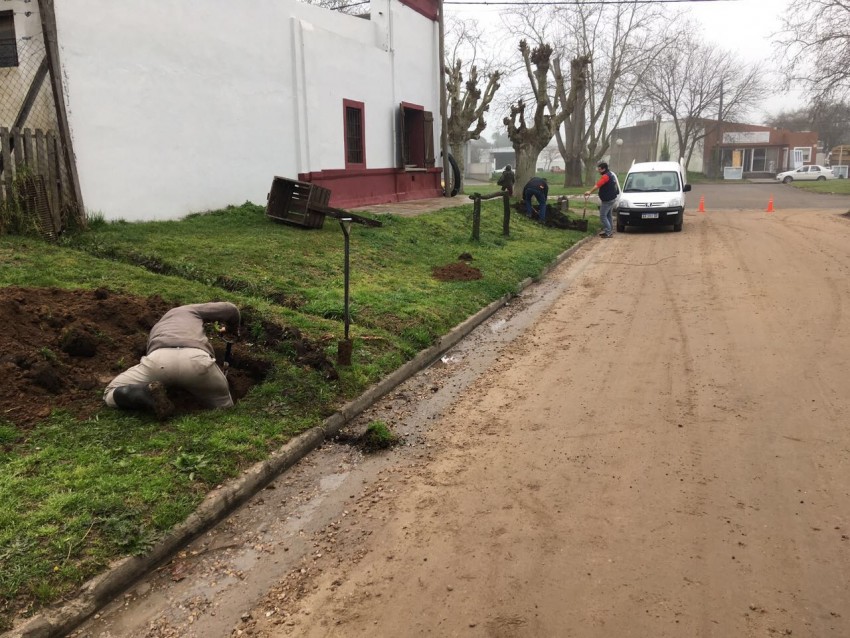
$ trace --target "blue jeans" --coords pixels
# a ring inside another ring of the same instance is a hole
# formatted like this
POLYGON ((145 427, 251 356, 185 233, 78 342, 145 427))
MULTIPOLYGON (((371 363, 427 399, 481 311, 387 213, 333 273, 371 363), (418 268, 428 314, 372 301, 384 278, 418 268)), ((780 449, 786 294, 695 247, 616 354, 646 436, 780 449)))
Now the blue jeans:
POLYGON ((529 217, 533 217, 533 211, 531 203, 532 197, 536 199, 539 206, 539 219, 541 222, 545 221, 546 213, 546 204, 547 198, 545 194, 536 189, 528 189, 523 192, 523 196, 526 212, 529 217))
POLYGON ((602 229, 606 235, 613 235, 613 217, 612 213, 616 200, 612 200, 612 201, 600 203, 599 213, 602 229))

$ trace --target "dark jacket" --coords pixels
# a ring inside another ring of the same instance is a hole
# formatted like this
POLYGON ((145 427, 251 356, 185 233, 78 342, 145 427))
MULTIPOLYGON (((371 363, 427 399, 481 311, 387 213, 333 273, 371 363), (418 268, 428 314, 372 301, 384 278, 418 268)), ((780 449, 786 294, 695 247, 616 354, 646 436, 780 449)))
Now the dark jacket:
POLYGON ((608 181, 599 188, 599 197, 604 202, 614 201, 619 194, 619 191, 615 175, 610 170, 606 170, 602 175, 608 177, 608 181))
POLYGON ((516 177, 514 172, 510 168, 506 168, 502 174, 497 182, 498 185, 502 186, 506 189, 510 189, 514 186, 516 177))
POLYGON ((531 191, 540 192, 546 197, 548 196, 548 183, 543 178, 537 177, 532 177, 527 183, 524 188, 524 192, 531 190, 531 191))

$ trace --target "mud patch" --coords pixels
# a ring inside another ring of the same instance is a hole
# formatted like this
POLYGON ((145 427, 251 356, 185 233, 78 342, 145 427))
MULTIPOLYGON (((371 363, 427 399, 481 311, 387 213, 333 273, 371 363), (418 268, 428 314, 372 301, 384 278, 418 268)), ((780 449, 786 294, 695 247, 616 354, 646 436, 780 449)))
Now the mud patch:
POLYGON ((482 275, 480 270, 463 261, 439 267, 432 268, 432 276, 441 281, 469 281, 481 279, 482 275))
MULTIPOLYGON (((103 388, 115 376, 138 362, 145 353, 148 333, 161 316, 175 305, 158 296, 140 297, 117 293, 102 288, 97 290, 65 290, 53 288, 0 288, 0 369, 0 420, 26 428, 49 416, 53 409, 64 409, 78 418, 88 418, 101 409, 103 388)), ((243 313, 243 330, 252 334, 234 345, 228 377, 234 402, 243 398, 253 386, 263 382, 271 372, 272 364, 265 358, 271 350, 276 350, 302 364, 320 370, 326 379, 336 379, 336 370, 323 354, 323 346, 304 338, 299 331, 255 319, 253 309, 244 308, 243 313)), ((198 409, 190 395, 171 389, 169 393, 179 413, 198 409)), ((217 361, 222 362, 226 344, 218 339, 212 339, 217 361)))

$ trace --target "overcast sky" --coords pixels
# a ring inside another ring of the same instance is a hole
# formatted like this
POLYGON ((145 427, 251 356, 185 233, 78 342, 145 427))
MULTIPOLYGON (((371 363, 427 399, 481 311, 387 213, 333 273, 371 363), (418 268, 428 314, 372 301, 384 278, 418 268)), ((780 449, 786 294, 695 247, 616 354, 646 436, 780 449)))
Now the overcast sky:
MULTIPOLYGON (((781 16, 791 0, 716 0, 706 2, 694 1, 664 4, 671 9, 678 9, 702 26, 704 40, 721 48, 738 53, 744 58, 754 62, 762 60, 767 70, 778 69, 781 59, 781 50, 771 43, 772 36, 782 28, 781 16)), ((761 123, 763 113, 776 114, 779 110, 798 108, 804 105, 800 92, 783 93, 779 88, 781 78, 777 76, 768 77, 768 83, 777 88, 766 95, 762 105, 752 116, 752 123, 761 123)), ((447 4, 446 9, 447 17, 473 18, 483 24, 490 25, 488 29, 495 33, 500 28, 501 22, 499 15, 503 7, 496 6, 476 7, 447 4)))
MULTIPOLYGON (((719 47, 736 52, 755 61, 763 61, 766 69, 773 70, 778 68, 782 55, 781 50, 771 43, 772 36, 782 28, 781 17, 789 3, 785 0, 727 0, 711 2, 689 2, 686 10, 703 28, 706 41, 716 43, 719 47)), ((772 94, 766 95, 764 110, 774 113, 782 109, 797 108, 804 105, 799 90, 783 95, 777 90, 772 94)), ((779 80, 778 76, 774 85, 778 85, 779 80)))

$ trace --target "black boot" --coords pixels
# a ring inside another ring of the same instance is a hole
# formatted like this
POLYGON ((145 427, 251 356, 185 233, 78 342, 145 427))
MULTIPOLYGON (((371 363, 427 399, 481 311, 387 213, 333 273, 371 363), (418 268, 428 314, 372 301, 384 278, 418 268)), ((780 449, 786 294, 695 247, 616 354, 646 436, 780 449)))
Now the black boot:
POLYGON ((113 398, 117 406, 122 409, 141 410, 153 412, 159 420, 166 420, 174 411, 173 405, 168 398, 165 387, 159 381, 148 384, 134 384, 117 387, 113 393, 113 398))

